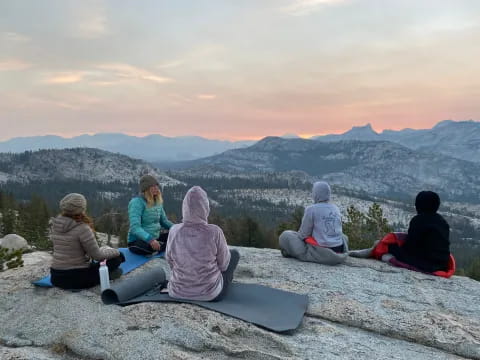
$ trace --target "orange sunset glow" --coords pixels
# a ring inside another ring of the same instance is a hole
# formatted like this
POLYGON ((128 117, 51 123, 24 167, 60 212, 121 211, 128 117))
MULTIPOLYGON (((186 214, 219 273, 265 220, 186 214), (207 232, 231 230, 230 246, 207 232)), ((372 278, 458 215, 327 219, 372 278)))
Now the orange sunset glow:
POLYGON ((56 134, 69 137, 87 133, 115 132, 141 136, 155 133, 167 136, 195 135, 218 139, 256 139, 271 135, 298 134, 303 137, 344 132, 352 127, 370 123, 377 133, 385 129, 428 128, 445 119, 459 120, 478 119, 480 114, 480 20, 480 2, 472 0, 377 1, 371 0, 276 0, 231 2, 219 1, 133 2, 101 1, 49 1, 35 2, 19 0, 0 2, 0 31, 0 119, 2 126, 1 140, 21 136, 56 134), (25 17, 26 13, 35 14, 35 22, 25 17))

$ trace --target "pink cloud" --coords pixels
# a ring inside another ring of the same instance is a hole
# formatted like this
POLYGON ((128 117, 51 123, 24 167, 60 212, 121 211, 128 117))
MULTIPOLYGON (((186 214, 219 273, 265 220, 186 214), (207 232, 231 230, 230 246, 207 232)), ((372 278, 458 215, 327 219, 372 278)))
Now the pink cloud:
POLYGON ((198 94, 197 97, 198 99, 205 100, 211 100, 216 99, 217 95, 213 94, 198 94))
POLYGON ((46 83, 51 84, 66 84, 77 83, 83 80, 84 76, 84 74, 80 72, 74 72, 72 73, 60 73, 52 76, 46 79, 45 80, 46 83))
POLYGON ((22 60, 16 59, 6 59, 8 60, 0 61, 0 71, 18 71, 27 69, 33 66, 31 63, 28 63, 22 60))

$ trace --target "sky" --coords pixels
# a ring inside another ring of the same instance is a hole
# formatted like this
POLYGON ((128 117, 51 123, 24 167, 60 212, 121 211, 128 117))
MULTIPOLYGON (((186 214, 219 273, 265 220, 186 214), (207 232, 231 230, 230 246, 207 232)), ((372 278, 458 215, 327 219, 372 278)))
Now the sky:
POLYGON ((154 133, 169 136, 197 135, 217 139, 256 139, 266 136, 293 133, 305 136, 345 132, 352 127, 370 123, 375 130, 431 127, 442 120, 480 120, 480 1, 476 0, 138 0, 0 0, 0 141, 14 137, 53 134, 69 137, 85 133, 118 132, 141 136, 154 133))

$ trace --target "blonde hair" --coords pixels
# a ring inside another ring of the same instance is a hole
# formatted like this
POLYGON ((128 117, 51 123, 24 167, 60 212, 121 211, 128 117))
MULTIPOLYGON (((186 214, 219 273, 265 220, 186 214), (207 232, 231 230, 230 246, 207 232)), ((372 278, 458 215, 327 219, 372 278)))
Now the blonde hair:
POLYGON ((156 205, 160 205, 163 204, 163 199, 162 195, 161 190, 159 190, 159 194, 154 196, 155 195, 152 195, 150 191, 148 189, 142 193, 147 203, 147 207, 152 207, 156 205))

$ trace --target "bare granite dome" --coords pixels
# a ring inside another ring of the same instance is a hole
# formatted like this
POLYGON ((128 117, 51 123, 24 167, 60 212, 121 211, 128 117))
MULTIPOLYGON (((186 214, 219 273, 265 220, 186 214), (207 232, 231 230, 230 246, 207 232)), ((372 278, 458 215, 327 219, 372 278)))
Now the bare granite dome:
MULTIPOLYGON (((50 289, 34 288, 30 282, 48 273, 50 257, 48 253, 40 252, 24 255, 25 267, 0 273, 0 359, 7 359, 220 359, 409 359, 480 359, 480 283, 465 277, 439 278, 398 268, 376 261, 350 258, 346 264, 332 267, 283 258, 278 250, 238 248, 242 257, 236 272, 236 281, 256 283, 309 295, 310 304, 302 325, 290 334, 279 334, 270 332, 248 323, 192 305, 171 303, 143 303, 126 307, 102 305, 99 287, 75 293, 54 288, 50 289)), ((155 259, 126 276, 132 277, 148 268, 161 265, 168 271, 168 266, 163 259, 155 259)))

